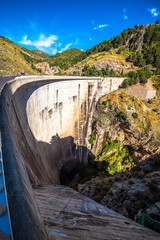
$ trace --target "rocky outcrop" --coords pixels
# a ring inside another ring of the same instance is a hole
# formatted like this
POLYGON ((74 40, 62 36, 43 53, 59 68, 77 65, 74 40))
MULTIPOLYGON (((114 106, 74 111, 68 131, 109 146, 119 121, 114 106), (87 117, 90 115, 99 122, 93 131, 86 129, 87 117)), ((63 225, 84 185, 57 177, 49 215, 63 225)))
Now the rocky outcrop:
POLYGON ((105 61, 99 61, 95 62, 94 66, 99 70, 101 70, 103 68, 109 67, 109 68, 114 70, 115 71, 122 71, 122 68, 124 73, 128 73, 130 70, 130 64, 129 64, 122 62, 110 59, 106 59, 105 61))
POLYGON ((156 113, 146 105, 143 101, 136 97, 127 95, 126 93, 120 90, 112 94, 107 95, 99 100, 97 104, 97 108, 94 115, 93 124, 94 141, 91 147, 92 151, 95 155, 99 153, 99 150, 104 148, 107 142, 114 141, 118 141, 121 146, 129 146, 131 150, 133 159, 136 161, 145 159, 153 154, 160 153, 160 131, 158 113, 156 113))
POLYGON ((150 25, 154 25, 153 24, 141 25, 137 24, 134 29, 136 30, 130 35, 126 38, 124 43, 126 46, 129 45, 129 48, 133 50, 138 50, 142 49, 142 47, 144 40, 144 36, 146 32, 146 30, 150 25))
MULTIPOLYGON (((123 60, 115 60, 110 58, 106 58, 102 60, 96 61, 93 57, 93 64, 97 69, 98 70, 102 70, 102 68, 108 68, 108 66, 110 70, 113 69, 115 71, 120 73, 123 70, 124 73, 128 73, 132 69, 138 69, 134 65, 128 62, 126 62, 123 60)), ((68 75, 75 75, 80 76, 82 73, 85 63, 86 62, 81 62, 83 63, 79 63, 73 67, 67 70, 66 73, 68 75)))
POLYGON ((132 37, 129 42, 130 47, 131 49, 135 49, 140 50, 142 47, 143 42, 145 33, 146 31, 147 26, 148 28, 147 24, 146 26, 141 25, 140 27, 140 25, 136 25, 136 29, 138 30, 136 34, 132 35, 132 37))
POLYGON ((45 74, 52 75, 53 74, 51 69, 50 68, 48 63, 46 62, 40 62, 36 64, 35 65, 36 68, 41 70, 41 72, 43 72, 45 74))
POLYGON ((125 174, 116 174, 112 177, 99 178, 101 177, 92 178, 92 180, 78 185, 78 190, 84 195, 94 200, 99 202, 104 205, 121 214, 134 220, 137 220, 139 215, 143 212, 145 212, 153 218, 160 221, 160 201, 159 203, 160 195, 160 171, 154 171, 150 173, 144 172, 140 167, 139 170, 126 172, 125 174))
POLYGON ((56 66, 50 67, 48 63, 46 62, 40 62, 36 64, 35 63, 35 67, 38 69, 40 69, 43 74, 50 75, 54 75, 56 73, 60 72, 61 70, 59 66, 56 66))
MULTIPOLYGON (((94 153, 96 161, 94 163, 97 169, 102 172, 97 172, 97 177, 93 176, 85 182, 84 181, 77 185, 78 191, 88 197, 136 221, 143 211, 152 217, 160 221, 160 216, 159 212, 160 206, 159 200, 160 196, 160 123, 158 110, 154 108, 160 102, 155 99, 148 102, 143 101, 136 97, 131 95, 127 95, 125 91, 121 89, 115 92, 109 94, 99 99, 93 118, 93 130, 89 140, 91 147, 91 151, 94 153), (108 174, 115 174, 112 176, 108 174), (153 105, 150 105, 151 101, 153 105)), ((137 85, 139 89, 146 91, 152 87, 150 80, 149 83, 143 86, 137 85)), ((80 180, 80 171, 78 176, 80 180)))
POLYGON ((61 68, 58 66, 54 66, 52 67, 51 68, 51 69, 53 73, 54 74, 60 72, 61 72, 61 68))

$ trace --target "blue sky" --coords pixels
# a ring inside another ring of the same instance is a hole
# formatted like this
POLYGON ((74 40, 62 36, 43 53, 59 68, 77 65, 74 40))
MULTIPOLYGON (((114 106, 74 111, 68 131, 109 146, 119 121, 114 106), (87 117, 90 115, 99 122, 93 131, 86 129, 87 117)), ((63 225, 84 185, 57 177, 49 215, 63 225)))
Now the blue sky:
POLYGON ((54 54, 68 49, 75 48, 85 50, 104 40, 109 39, 119 34, 125 29, 129 27, 133 27, 137 24, 142 24, 155 23, 157 19, 160 19, 160 0, 114 0, 115 1, 107 0, 89 0, 73 1, 65 0, 67 1, 41 0, 0 0, 0 35, 10 39, 24 47, 31 49, 39 49, 49 54, 54 54))

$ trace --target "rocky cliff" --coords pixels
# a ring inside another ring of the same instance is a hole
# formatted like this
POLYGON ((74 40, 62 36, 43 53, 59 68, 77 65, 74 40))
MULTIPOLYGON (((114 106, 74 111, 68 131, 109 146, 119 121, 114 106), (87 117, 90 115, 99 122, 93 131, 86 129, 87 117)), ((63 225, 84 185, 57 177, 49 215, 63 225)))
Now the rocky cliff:
MULTIPOLYGON (((160 140, 159 109, 151 109, 148 103, 143 101, 136 97, 128 95, 125 91, 121 90, 110 94, 103 97, 99 100, 97 104, 97 108, 94 117, 94 126, 93 130, 94 138, 93 143, 91 149, 95 155, 97 154, 102 155, 98 152, 106 146, 106 142, 118 141, 120 144, 120 146, 129 146, 132 151, 132 155, 135 160, 140 159, 142 160, 154 154, 160 153, 160 140)), ((158 101, 157 99, 152 101, 158 101)))
POLYGON ((36 64, 35 63, 35 67, 38 71, 39 70, 43 73, 47 75, 54 75, 56 73, 60 72, 61 70, 59 66, 50 67, 48 63, 46 62, 41 62, 36 64))
POLYGON ((137 221, 139 216, 142 212, 146 212, 151 217, 160 221, 160 163, 158 165, 159 157, 157 154, 157 158, 149 159, 145 161, 142 167, 137 168, 133 168, 133 170, 122 174, 118 173, 113 176, 92 178, 92 180, 78 185, 78 191, 84 195, 96 201, 125 216, 137 221))
MULTIPOLYGON (((96 110, 93 117, 93 125, 92 133, 89 140, 91 150, 95 157, 91 156, 91 161, 89 165, 89 170, 79 168, 74 183, 77 181, 77 188, 79 192, 124 215, 137 221, 138 216, 144 211, 152 217, 156 219, 160 220, 159 208, 160 204, 160 144, 160 117, 159 100, 156 96, 152 99, 141 100, 140 98, 136 97, 136 93, 131 95, 127 94, 128 90, 133 88, 124 89, 120 89, 100 98, 97 103, 96 110)), ((143 85, 137 84, 133 89, 137 88, 141 89, 141 95, 142 99, 146 91, 151 90, 151 81, 147 84, 143 85)))

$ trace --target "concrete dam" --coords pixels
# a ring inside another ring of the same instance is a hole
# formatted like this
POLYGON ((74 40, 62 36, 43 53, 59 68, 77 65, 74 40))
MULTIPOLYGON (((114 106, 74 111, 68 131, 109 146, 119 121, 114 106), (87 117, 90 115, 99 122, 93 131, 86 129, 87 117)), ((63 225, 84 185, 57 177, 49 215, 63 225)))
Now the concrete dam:
POLYGON ((96 106, 96 102, 101 96, 117 89, 122 83, 125 78, 110 78, 41 76, 23 76, 2 80, 7 82, 1 91, 0 108, 1 144, 3 169, 11 228, 12 238, 16 240, 23 239, 23 240, 64 239, 73 240, 81 239, 85 240, 90 239, 153 239, 159 239, 159 234, 147 229, 136 223, 78 193, 69 187, 62 185, 65 181, 61 171, 68 173, 79 163, 83 163, 87 165, 89 146, 88 140, 92 130, 92 116, 96 106))

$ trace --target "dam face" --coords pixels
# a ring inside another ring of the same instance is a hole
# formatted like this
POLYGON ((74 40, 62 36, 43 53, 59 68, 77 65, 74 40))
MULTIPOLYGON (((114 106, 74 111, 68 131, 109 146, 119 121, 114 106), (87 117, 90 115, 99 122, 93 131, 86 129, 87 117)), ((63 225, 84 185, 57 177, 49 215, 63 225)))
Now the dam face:
POLYGON ((55 239, 91 239, 89 238, 80 238, 80 235, 74 238, 63 225, 57 225, 63 222, 62 211, 64 212, 64 206, 69 206, 69 202, 75 202, 71 207, 67 214, 71 214, 71 211, 79 211, 79 215, 84 211, 97 211, 113 215, 123 222, 124 217, 121 216, 84 197, 72 190, 66 187, 54 187, 54 185, 60 185, 60 176, 62 167, 68 173, 79 163, 87 164, 88 156, 88 141, 92 128, 92 116, 96 105, 96 101, 103 95, 115 90, 120 86, 125 78, 103 78, 69 77, 32 76, 16 78, 5 85, 1 93, 0 111, 2 151, 2 156, 11 223, 14 239, 47 239, 53 232, 55 239), (70 200, 66 202, 67 196, 70 200), (53 215, 49 215, 53 210, 53 215), (53 216, 57 216, 54 220, 53 216))
POLYGON ((18 153, 20 152, 31 182, 34 184, 42 184, 51 183, 60 184, 60 171, 62 167, 69 171, 78 163, 82 162, 87 165, 87 152, 86 148, 88 144, 88 139, 91 132, 91 122, 93 110, 97 99, 104 94, 117 89, 124 79, 93 79, 77 78, 76 80, 72 78, 61 79, 49 79, 42 77, 40 78, 25 78, 27 79, 20 78, 6 85, 4 91, 5 116, 8 120, 10 130, 12 130, 11 138, 17 145, 15 146, 18 153))

